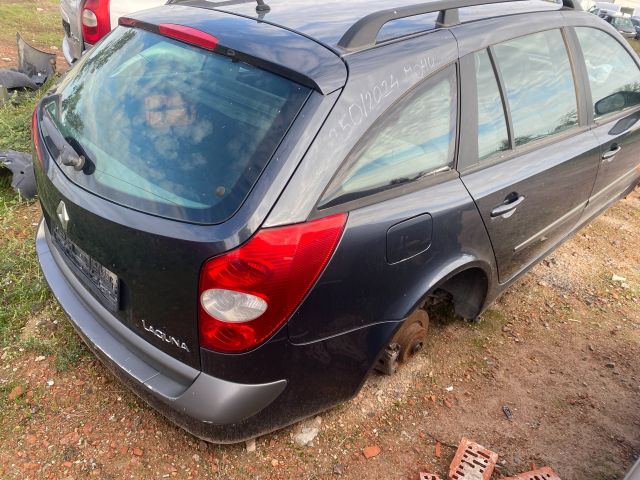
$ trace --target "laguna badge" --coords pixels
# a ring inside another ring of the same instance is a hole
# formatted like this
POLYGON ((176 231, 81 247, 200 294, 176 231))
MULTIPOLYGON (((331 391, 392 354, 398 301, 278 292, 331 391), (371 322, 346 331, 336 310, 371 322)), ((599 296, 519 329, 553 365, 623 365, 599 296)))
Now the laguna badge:
POLYGON ((187 347, 186 343, 170 335, 167 335, 164 331, 157 329, 150 325, 147 325, 143 318, 142 323, 144 330, 151 333, 160 339, 166 342, 186 351, 186 352, 190 352, 189 348, 187 347))

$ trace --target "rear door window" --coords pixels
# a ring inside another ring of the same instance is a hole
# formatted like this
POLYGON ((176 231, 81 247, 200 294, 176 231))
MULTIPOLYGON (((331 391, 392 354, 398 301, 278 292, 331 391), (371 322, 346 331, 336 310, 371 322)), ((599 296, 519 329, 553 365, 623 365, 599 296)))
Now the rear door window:
POLYGON ((119 27, 74 68, 58 89, 59 97, 46 104, 45 108, 64 137, 87 157, 87 165, 80 173, 69 167, 62 167, 65 174, 82 187, 109 200, 137 210, 172 219, 209 224, 222 222, 232 216, 247 196, 310 93, 308 88, 262 69, 146 31, 119 27))
POLYGON ((560 30, 550 30, 521 37, 496 45, 494 49, 498 66, 501 71, 512 120, 515 145, 518 146, 562 132, 578 125, 577 99, 571 65, 563 37, 560 30))
POLYGON ((593 103, 596 118, 623 110, 640 104, 640 70, 637 64, 623 46, 610 35, 603 31, 594 28, 580 27, 575 29, 580 43, 587 70, 593 103))
POLYGON ((452 165, 454 155, 457 94, 455 66, 451 66, 422 83, 390 108, 365 135, 348 160, 346 166, 329 188, 323 200, 323 206, 351 200, 366 195, 375 193, 416 180, 424 176, 443 170, 449 170, 452 165))

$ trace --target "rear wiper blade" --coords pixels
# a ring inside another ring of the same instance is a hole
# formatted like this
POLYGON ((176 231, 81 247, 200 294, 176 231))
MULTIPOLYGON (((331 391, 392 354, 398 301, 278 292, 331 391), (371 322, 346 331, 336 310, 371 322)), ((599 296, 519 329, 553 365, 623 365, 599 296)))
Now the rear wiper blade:
POLYGON ((81 170, 85 167, 86 160, 85 156, 78 153, 57 128, 48 111, 44 108, 44 115, 42 123, 43 128, 55 146, 59 153, 57 158, 63 165, 72 167, 76 170, 81 170))

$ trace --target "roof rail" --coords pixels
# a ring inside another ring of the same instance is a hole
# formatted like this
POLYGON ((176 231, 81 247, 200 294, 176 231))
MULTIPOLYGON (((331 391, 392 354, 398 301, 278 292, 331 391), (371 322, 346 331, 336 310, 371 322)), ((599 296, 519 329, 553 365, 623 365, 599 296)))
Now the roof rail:
MULTIPOLYGON (((458 11, 459 8, 491 4, 503 3, 523 0, 435 0, 429 2, 382 10, 372 13, 360 19, 347 30, 338 42, 338 46, 346 50, 358 50, 375 45, 377 36, 381 28, 389 21, 425 14, 439 12, 436 23, 436 27, 449 27, 460 23, 458 11)), ((561 0, 563 9, 571 9, 582 10, 577 0, 561 0)))

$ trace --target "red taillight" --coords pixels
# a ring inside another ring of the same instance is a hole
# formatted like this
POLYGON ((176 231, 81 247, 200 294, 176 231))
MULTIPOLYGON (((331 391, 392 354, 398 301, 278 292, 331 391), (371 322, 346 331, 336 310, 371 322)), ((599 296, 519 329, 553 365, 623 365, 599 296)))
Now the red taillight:
POLYGON ((313 221, 289 226, 263 229, 241 247, 206 262, 200 275, 199 298, 199 330, 201 347, 226 352, 242 352, 257 346, 274 333, 292 314, 321 273, 332 254, 342 233, 347 218, 347 214, 338 214, 313 221), (210 313, 226 308, 226 312, 217 318, 210 313), (209 302, 213 297, 218 302, 213 309, 209 302))
POLYGON ((36 106, 32 115, 31 133, 37 159, 42 165, 42 158, 39 137, 37 116, 38 106, 36 106))
POLYGON ((82 32, 84 41, 90 44, 95 44, 107 34, 111 31, 110 18, 110 13, 109 6, 110 0, 87 0, 82 11, 82 32))
POLYGON ((139 28, 171 38, 209 50, 214 50, 218 44, 218 40, 215 36, 194 28, 176 24, 161 24, 157 25, 144 22, 128 17, 119 17, 119 24, 126 27, 139 28))
POLYGON ((193 28, 174 24, 160 24, 158 28, 159 33, 165 36, 169 37, 207 49, 212 50, 215 48, 218 43, 218 39, 211 35, 193 28))

